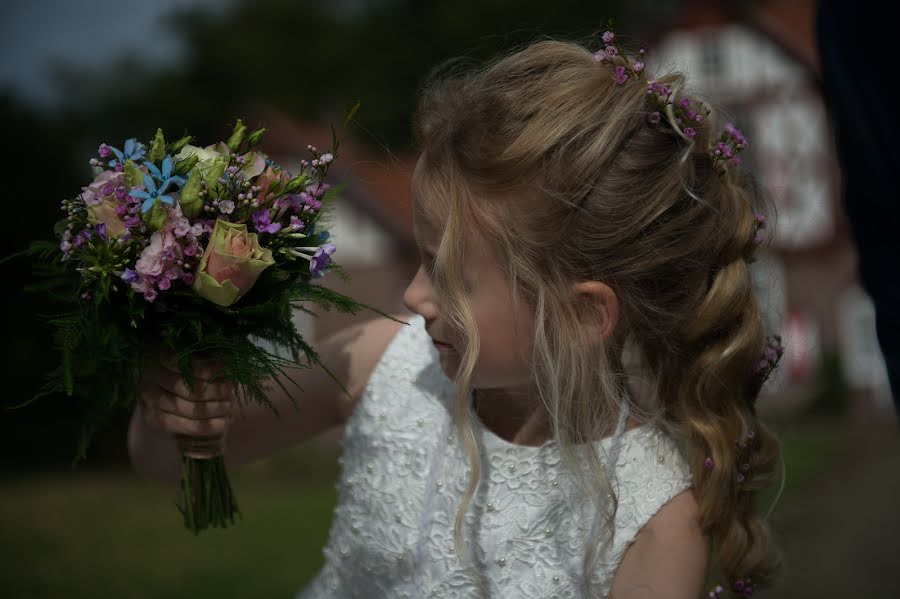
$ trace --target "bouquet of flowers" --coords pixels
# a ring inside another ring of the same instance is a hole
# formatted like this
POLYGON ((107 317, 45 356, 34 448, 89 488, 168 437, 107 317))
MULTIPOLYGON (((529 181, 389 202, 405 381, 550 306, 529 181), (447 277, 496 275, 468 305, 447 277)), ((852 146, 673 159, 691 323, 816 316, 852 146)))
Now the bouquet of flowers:
MULTIPOLYGON (((346 280, 346 274, 330 259, 336 250, 321 222, 337 192, 324 182, 340 142, 332 128, 332 150, 322 153, 310 145, 311 160, 302 160, 297 174, 288 173, 256 149, 265 130, 248 131, 239 119, 228 141, 204 147, 193 146, 189 135, 169 144, 160 129, 148 144, 129 138, 121 149, 104 143, 90 163, 95 177, 77 197, 61 202, 66 217, 56 224, 57 241, 35 241, 25 253, 38 258, 35 269, 41 281, 31 289, 54 292, 69 308, 51 319, 61 362, 32 401, 47 394, 64 393, 83 403, 84 419, 73 466, 83 459, 92 436, 116 410, 132 408, 145 364, 164 351, 172 355, 188 386, 193 385, 192 360, 213 359, 220 365, 219 376, 235 383, 239 403, 254 401, 271 407, 264 385, 289 367, 322 367, 346 391, 302 337, 291 320, 295 309, 310 313, 308 303, 352 313, 363 307, 389 315, 312 282, 332 270, 346 280)), ((179 439, 183 456, 182 511, 185 525, 196 534, 210 526, 225 527, 239 512, 221 455, 208 460, 190 456, 190 439, 179 439)), ((346 127, 356 107, 343 119, 346 127)))

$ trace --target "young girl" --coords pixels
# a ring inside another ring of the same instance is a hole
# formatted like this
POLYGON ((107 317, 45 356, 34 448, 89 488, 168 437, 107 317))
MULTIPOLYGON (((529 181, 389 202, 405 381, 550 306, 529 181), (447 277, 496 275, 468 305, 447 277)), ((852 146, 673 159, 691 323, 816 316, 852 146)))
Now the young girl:
POLYGON ((282 414, 277 420, 267 408, 247 407, 243 419, 232 418, 233 390, 221 381, 191 395, 177 375, 161 367, 147 373, 128 439, 135 468, 159 479, 176 480, 180 463, 172 434, 216 437, 228 432, 227 463, 232 469, 346 422, 338 500, 322 571, 298 598, 540 597, 693 598, 703 595, 712 548, 730 590, 740 597, 770 583, 778 562, 763 519, 754 512, 754 495, 772 480, 779 445, 755 415, 754 402, 772 360, 759 362, 766 343, 749 270, 764 224, 755 187, 732 158, 747 142, 733 127, 719 138, 703 105, 683 93, 680 74, 648 80, 641 57, 629 58, 609 31, 598 54, 571 43, 542 41, 474 72, 432 78, 421 94, 414 127, 422 150, 413 178, 414 230, 423 262, 404 294, 407 324, 381 319, 343 331, 316 347, 324 361, 348 384, 349 398, 322 372, 302 370, 292 376, 303 389, 295 411, 281 387, 272 384, 271 400, 282 414))

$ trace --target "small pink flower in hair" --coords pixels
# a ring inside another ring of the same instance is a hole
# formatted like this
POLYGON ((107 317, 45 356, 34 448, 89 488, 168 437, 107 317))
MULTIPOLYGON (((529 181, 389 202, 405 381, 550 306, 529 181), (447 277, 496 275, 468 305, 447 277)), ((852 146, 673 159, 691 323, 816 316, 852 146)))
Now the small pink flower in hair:
POLYGON ((680 102, 680 106, 685 109, 689 109, 691 105, 691 102, 689 98, 683 98, 680 102))
POLYGON ((606 56, 605 52, 601 50, 601 51, 594 52, 593 57, 596 62, 601 62, 605 60, 606 56))
POLYGON ((683 132, 687 138, 693 139, 696 135, 696 131, 692 128, 690 127, 686 127, 683 131, 683 132))
POLYGON ((714 462, 711 457, 707 457, 704 462, 704 467, 708 469, 712 469, 714 465, 714 462))
POLYGON ((602 35, 602 41, 607 44, 610 44, 615 38, 615 34, 611 31, 605 31, 602 35))
POLYGON ((648 120, 649 120, 651 124, 656 125, 660 123, 661 121, 661 113, 658 111, 654 111, 648 116, 648 120))
POLYGON ((627 80, 627 77, 624 66, 617 66, 615 70, 616 75, 615 76, 616 82, 620 85, 624 84, 627 80))
POLYGON ((632 66, 632 70, 636 73, 640 73, 644 68, 645 67, 644 63, 640 61, 636 61, 632 66))
POLYGON ((604 50, 607 55, 611 57, 613 56, 617 56, 619 54, 618 50, 615 46, 609 45, 607 45, 604 50))

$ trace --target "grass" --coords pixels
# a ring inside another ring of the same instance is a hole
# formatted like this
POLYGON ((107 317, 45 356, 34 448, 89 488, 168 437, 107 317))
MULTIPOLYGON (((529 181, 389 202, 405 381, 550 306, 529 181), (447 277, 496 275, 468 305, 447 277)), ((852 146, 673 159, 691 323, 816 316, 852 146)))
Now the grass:
POLYGON ((272 474, 291 461, 283 459, 231 474, 243 518, 234 528, 209 530, 196 537, 185 529, 174 503, 179 500, 178 489, 138 480, 131 472, 80 472, 22 477, 0 483, 0 595, 6 599, 72 598, 291 597, 322 567, 321 549, 326 541, 335 499, 333 480, 317 476, 305 480, 302 474, 292 480, 272 474))

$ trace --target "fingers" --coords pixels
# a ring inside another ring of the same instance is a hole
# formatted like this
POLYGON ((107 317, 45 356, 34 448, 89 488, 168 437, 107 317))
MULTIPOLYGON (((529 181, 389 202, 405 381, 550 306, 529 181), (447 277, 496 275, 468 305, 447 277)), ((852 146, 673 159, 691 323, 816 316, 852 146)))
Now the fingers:
POLYGON ((169 433, 196 437, 219 436, 224 435, 234 418, 235 391, 233 383, 221 379, 212 381, 202 380, 195 380, 193 391, 189 389, 180 374, 159 366, 148 366, 141 383, 138 398, 141 411, 140 415, 147 426, 169 433))
POLYGON ((193 420, 160 411, 150 411, 144 413, 144 422, 149 426, 168 433, 177 434, 193 437, 219 437, 225 435, 230 425, 230 420, 223 418, 215 418, 204 420, 193 420))
POLYGON ((215 418, 230 418, 233 410, 233 402, 216 400, 202 401, 190 401, 161 391, 152 403, 154 409, 167 413, 191 419, 200 420, 215 418))
POLYGON ((167 433, 191 436, 223 436, 235 418, 232 409, 226 402, 192 402, 169 396, 160 390, 156 396, 145 393, 141 393, 140 400, 141 418, 147 426, 167 433))

